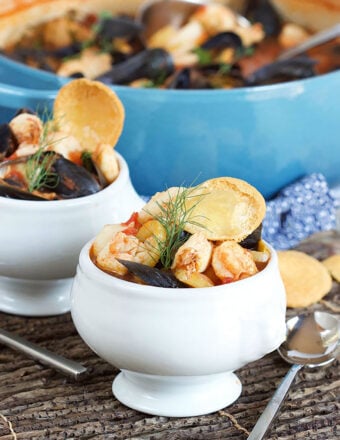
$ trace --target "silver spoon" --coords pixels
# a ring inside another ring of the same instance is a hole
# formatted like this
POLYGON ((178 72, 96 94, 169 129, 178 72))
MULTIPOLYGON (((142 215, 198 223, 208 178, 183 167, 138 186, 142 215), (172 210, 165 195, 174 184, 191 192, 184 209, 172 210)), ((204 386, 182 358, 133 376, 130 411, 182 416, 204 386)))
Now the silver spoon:
POLYGON ((332 40, 333 39, 340 36, 340 23, 330 28, 319 32, 313 35, 300 44, 292 48, 281 53, 277 60, 285 60, 291 58, 320 45, 332 40))
MULTIPOLYGON (((136 15, 136 19, 144 26, 143 37, 147 39, 158 30, 167 25, 171 25, 176 28, 180 28, 198 8, 209 3, 207 0, 150 0, 142 3, 136 15)), ((238 24, 243 27, 247 27, 250 26, 250 22, 246 18, 239 14, 235 11, 235 13, 238 24)))
POLYGON ((337 355, 340 348, 339 321, 335 316, 325 312, 316 311, 309 314, 305 314, 294 317, 287 321, 286 328, 286 340, 278 349, 279 354, 288 362, 293 364, 266 407, 250 434, 247 440, 262 440, 275 417, 297 373, 304 365, 312 368, 325 365, 333 361, 337 355))
POLYGON ((33 359, 38 361, 43 364, 51 367, 66 375, 71 377, 76 380, 81 378, 87 373, 87 368, 80 364, 72 360, 67 359, 61 356, 51 352, 46 349, 26 340, 26 339, 2 329, 0 329, 0 343, 5 345, 24 354, 33 359))

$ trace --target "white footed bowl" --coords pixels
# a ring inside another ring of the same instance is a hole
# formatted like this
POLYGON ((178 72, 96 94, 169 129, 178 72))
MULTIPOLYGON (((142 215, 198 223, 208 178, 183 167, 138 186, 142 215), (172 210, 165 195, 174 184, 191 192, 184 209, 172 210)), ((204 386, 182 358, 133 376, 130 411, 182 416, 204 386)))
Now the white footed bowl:
POLYGON ((133 210, 139 210, 144 204, 133 188, 130 180, 128 166, 122 156, 118 154, 120 169, 119 177, 110 185, 98 193, 81 198, 56 201, 29 201, 17 200, 0 197, 1 226, 0 231, 0 311, 27 316, 46 316, 64 313, 70 310, 70 291, 73 277, 75 273, 80 251, 84 244, 98 232, 104 224, 126 221, 133 210))
POLYGON ((260 358, 278 347, 285 337, 285 292, 279 273, 276 252, 271 248, 271 260, 264 270, 252 277, 230 284, 208 288, 172 289, 140 285, 118 279, 105 273, 96 267, 89 258, 90 242, 81 251, 79 264, 71 293, 71 313, 78 332, 91 349, 108 362, 122 371, 113 382, 113 392, 117 399, 128 406, 146 413, 165 416, 191 416, 209 413, 225 407, 235 401, 241 393, 241 383, 233 371, 250 362, 260 358))

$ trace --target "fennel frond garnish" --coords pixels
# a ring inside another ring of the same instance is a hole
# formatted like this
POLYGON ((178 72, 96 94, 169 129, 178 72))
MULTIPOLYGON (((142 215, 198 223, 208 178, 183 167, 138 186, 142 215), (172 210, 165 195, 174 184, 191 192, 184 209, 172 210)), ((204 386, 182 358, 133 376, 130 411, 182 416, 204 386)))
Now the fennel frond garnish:
POLYGON ((189 223, 194 224, 198 226, 202 226, 195 218, 192 213, 196 206, 207 193, 202 192, 198 194, 197 189, 200 186, 186 188, 182 187, 178 188, 177 194, 172 198, 169 192, 169 199, 164 207, 161 203, 157 203, 161 213, 153 216, 164 228, 166 232, 166 241, 157 240, 158 252, 160 255, 160 262, 164 268, 168 269, 170 268, 175 254, 178 249, 188 238, 188 234, 185 233, 185 225, 189 223), (191 199, 197 199, 188 208, 187 201, 191 199))
POLYGON ((31 192, 41 189, 42 187, 46 187, 53 188, 57 186, 59 178, 57 174, 51 171, 51 169, 54 160, 54 156, 53 152, 45 152, 41 147, 37 152, 28 159, 26 166, 26 175, 28 182, 28 191, 31 192))
POLYGON ((59 179, 58 175, 51 170, 54 159, 54 153, 52 152, 45 151, 46 147, 56 143, 64 138, 51 141, 49 139, 50 133, 57 130, 57 123, 53 119, 47 108, 42 111, 42 118, 47 120, 43 125, 42 131, 40 135, 38 149, 27 161, 25 171, 28 187, 28 191, 31 192, 41 189, 43 187, 53 188, 57 186, 59 179))

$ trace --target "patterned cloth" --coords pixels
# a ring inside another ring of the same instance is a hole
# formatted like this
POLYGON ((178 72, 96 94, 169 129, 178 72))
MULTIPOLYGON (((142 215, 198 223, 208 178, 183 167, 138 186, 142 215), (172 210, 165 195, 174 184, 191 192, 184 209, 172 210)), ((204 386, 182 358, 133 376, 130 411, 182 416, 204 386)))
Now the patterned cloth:
POLYGON ((336 207, 335 200, 332 196, 327 184, 325 177, 321 174, 311 174, 293 183, 281 190, 274 199, 267 201, 267 207, 266 216, 263 222, 263 238, 275 248, 279 250, 291 248, 310 235, 318 231, 334 229, 336 224, 336 207))

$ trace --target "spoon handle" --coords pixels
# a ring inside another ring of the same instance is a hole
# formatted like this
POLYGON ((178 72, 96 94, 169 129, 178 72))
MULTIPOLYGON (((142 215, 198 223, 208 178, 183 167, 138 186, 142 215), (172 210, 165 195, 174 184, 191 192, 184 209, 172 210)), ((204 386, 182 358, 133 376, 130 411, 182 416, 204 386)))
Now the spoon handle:
POLYGON ((302 53, 314 47, 325 43, 339 36, 340 34, 340 23, 331 28, 321 31, 306 40, 297 46, 287 50, 282 53, 277 59, 280 60, 286 60, 302 53))
POLYGON ((248 438, 248 440, 261 440, 264 436, 269 428, 283 402, 286 395, 297 373, 303 366, 295 363, 290 369, 275 392, 262 414, 255 425, 248 438))
POLYGON ((67 359, 33 343, 15 334, 13 334, 2 329, 0 329, 0 343, 1 343, 28 356, 29 357, 53 368, 64 374, 68 375, 77 380, 85 374, 87 370, 84 366, 74 361, 67 359))

